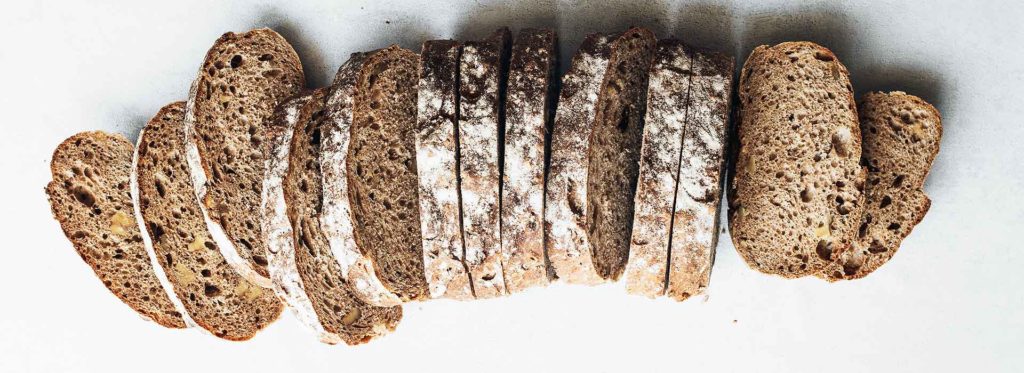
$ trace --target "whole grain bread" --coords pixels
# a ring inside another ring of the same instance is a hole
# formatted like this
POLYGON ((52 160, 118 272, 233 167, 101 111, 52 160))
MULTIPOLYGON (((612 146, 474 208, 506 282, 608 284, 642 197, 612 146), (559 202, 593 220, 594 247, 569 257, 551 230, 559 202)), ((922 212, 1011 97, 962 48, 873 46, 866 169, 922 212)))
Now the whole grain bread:
POLYGON ((96 131, 79 133, 63 141, 54 152, 50 164, 52 179, 45 188, 53 215, 79 255, 92 269, 95 274, 112 293, 142 316, 168 328, 186 328, 183 310, 177 307, 158 278, 135 219, 129 189, 133 147, 123 136, 96 131))
POLYGON ((588 147, 598 93, 608 65, 612 37, 602 34, 590 34, 585 38, 563 77, 550 143, 550 157, 545 196, 544 219, 545 251, 549 265, 549 277, 571 283, 593 285, 603 281, 594 268, 588 234, 588 222, 586 213, 588 204, 588 191, 586 185, 588 178, 587 161, 588 147))
POLYGON ((818 273, 836 257, 848 250, 855 239, 859 221, 865 172, 859 164, 861 153, 861 139, 853 93, 847 70, 829 49, 810 42, 789 42, 771 46, 756 47, 742 69, 739 86, 738 153, 730 185, 730 231, 737 250, 749 266, 761 272, 792 278, 818 273))
POLYGON ((321 215, 324 209, 323 177, 320 160, 325 119, 324 104, 326 89, 319 89, 310 93, 311 98, 297 109, 294 134, 291 142, 287 173, 283 182, 287 215, 292 226, 297 271, 305 286, 306 293, 324 329, 336 335, 347 344, 360 344, 394 330, 403 315, 401 307, 380 307, 371 305, 361 300, 354 289, 357 284, 344 278, 338 261, 334 255, 321 221, 321 215))
POLYGON ((889 261, 899 248, 901 243, 929 210, 931 202, 923 190, 924 182, 939 151, 942 133, 941 115, 934 107, 918 97, 897 91, 889 93, 873 92, 862 96, 858 109, 863 143, 862 163, 868 168, 863 215, 853 249, 837 256, 818 276, 831 281, 863 278, 889 261))
POLYGON ((508 62, 511 44, 511 34, 507 28, 501 28, 485 40, 465 42, 460 60, 459 103, 459 161, 465 259, 472 280, 475 296, 479 299, 507 294, 500 253, 501 247, 500 231, 501 143, 504 126, 504 100, 508 62))
POLYGON ((230 340, 246 340, 277 319, 283 307, 274 293, 242 277, 227 261, 214 241, 200 210, 200 203, 195 196, 186 159, 184 108, 180 102, 163 107, 148 123, 140 135, 135 157, 135 178, 131 186, 131 192, 136 203, 143 233, 149 237, 155 256, 187 312, 196 323, 216 336, 230 340))
POLYGON ((459 63, 461 52, 461 44, 451 40, 434 40, 425 42, 422 46, 418 87, 418 103, 416 149, 424 267, 431 298, 474 299, 471 279, 464 258, 458 178, 458 139, 457 135, 459 63))
POLYGON ((349 194, 354 223, 355 242, 361 251, 372 260, 377 275, 384 285, 404 301, 425 299, 430 296, 424 271, 418 190, 415 143, 419 55, 394 45, 375 53, 363 63, 356 80, 356 91, 353 101, 353 119, 347 165, 349 194))
POLYGON ((508 77, 507 98, 505 102, 506 117, 501 195, 501 255, 505 282, 508 293, 519 292, 532 287, 544 285, 548 282, 543 241, 543 209, 546 143, 555 108, 556 93, 557 41, 555 31, 547 29, 523 29, 518 34, 512 48, 508 77))
POLYGON ((217 40, 208 52, 191 89, 186 110, 186 128, 188 132, 189 162, 196 193, 202 203, 202 208, 215 241, 238 272, 251 281, 269 287, 266 237, 259 220, 260 214, 253 214, 251 209, 259 205, 267 155, 265 122, 280 101, 300 91, 305 86, 303 71, 297 54, 283 37, 269 29, 257 29, 242 34, 226 33, 217 40))

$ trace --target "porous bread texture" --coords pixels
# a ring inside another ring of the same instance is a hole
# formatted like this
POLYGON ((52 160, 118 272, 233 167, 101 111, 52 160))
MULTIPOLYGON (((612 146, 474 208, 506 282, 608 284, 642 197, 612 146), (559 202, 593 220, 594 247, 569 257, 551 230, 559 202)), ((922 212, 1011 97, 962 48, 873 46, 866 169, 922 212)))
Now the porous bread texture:
POLYGON ((63 141, 54 151, 50 165, 53 180, 45 187, 53 216, 59 223, 64 233, 80 256, 109 290, 122 301, 142 316, 168 328, 186 328, 182 312, 176 308, 159 281, 145 247, 138 225, 134 219, 129 187, 133 146, 122 136, 97 131, 79 133, 63 141))
POLYGON ((357 75, 364 62, 373 52, 368 53, 353 53, 347 61, 337 71, 334 82, 328 91, 321 127, 321 145, 319 158, 322 176, 322 187, 324 204, 320 219, 332 253, 339 262, 342 278, 352 284, 353 291, 362 299, 371 305, 382 306, 393 306, 401 303, 401 299, 387 288, 378 277, 371 260, 359 250, 354 239, 351 206, 349 199, 347 161, 353 115, 353 100, 357 75))
POLYGON ((398 307, 379 307, 368 304, 360 299, 354 290, 354 284, 342 277, 341 267, 333 254, 320 218, 324 207, 320 155, 324 118, 324 88, 312 92, 312 98, 299 109, 291 145, 287 172, 283 183, 287 214, 292 227, 297 270, 305 286, 306 293, 321 324, 327 332, 338 336, 344 342, 351 345, 364 343, 394 330, 402 316, 402 309, 398 307))
POLYGON ((218 337, 230 340, 246 340, 277 319, 282 310, 282 304, 272 291, 263 288, 243 278, 228 264, 208 231, 191 183, 186 157, 182 107, 172 104, 164 108, 147 123, 139 141, 135 172, 139 215, 144 223, 143 233, 149 236, 157 259, 178 297, 193 320, 200 326, 218 337))
POLYGON ((458 181, 458 145, 457 140, 459 59, 461 54, 461 44, 451 40, 434 40, 425 42, 422 46, 418 87, 418 97, 416 151, 424 267, 431 297, 464 300, 473 299, 472 284, 464 258, 461 224, 460 201, 458 181))
POLYGON ((545 247, 551 280, 560 279, 569 283, 591 285, 603 282, 593 266, 588 230, 587 210, 588 202, 586 183, 588 179, 587 156, 590 136, 598 93, 607 68, 612 37, 602 34, 590 34, 585 38, 562 79, 562 85, 552 130, 549 167, 545 195, 544 220, 545 247))
POLYGON ((419 55, 394 45, 375 53, 363 63, 356 80, 356 92, 353 99, 354 113, 347 164, 349 193, 354 223, 355 242, 361 251, 372 260, 378 277, 385 286, 404 301, 425 299, 430 296, 424 271, 422 247, 415 145, 419 55))
POLYGON ((269 150, 260 207, 263 229, 268 238, 268 269, 277 295, 289 305, 297 319, 315 332, 323 342, 333 344, 340 342, 341 338, 336 334, 327 332, 321 323, 306 292, 304 283, 297 269, 293 231, 287 211, 287 204, 283 183, 289 167, 290 149, 296 125, 300 118, 300 111, 310 105, 310 101, 323 98, 323 93, 306 92, 281 103, 269 119, 266 135, 269 150))
POLYGON ((611 43, 609 60, 595 107, 594 123, 590 134, 588 150, 587 211, 587 229, 594 266, 600 276, 606 280, 615 281, 621 276, 628 258, 634 208, 633 201, 636 191, 649 70, 656 51, 656 38, 652 32, 643 28, 631 28, 611 43))
POLYGON ((625 286, 628 293, 654 298, 665 293, 673 213, 680 166, 680 155, 689 102, 692 51, 677 39, 658 40, 656 57, 650 68, 638 178, 634 204, 633 228, 630 241, 628 261, 624 270, 625 286))
POLYGON ((547 134, 553 117, 556 94, 555 69, 557 65, 557 40, 554 31, 546 29, 523 29, 518 34, 512 48, 508 78, 503 167, 501 194, 501 255, 505 284, 509 293, 520 292, 528 288, 545 285, 548 281, 543 242, 543 213, 545 154, 547 134))
POLYGON ((500 228, 501 148, 501 139, 504 127, 504 100, 511 35, 507 28, 501 28, 485 40, 465 42, 460 60, 459 103, 459 163, 465 260, 472 282, 476 298, 488 298, 507 294, 500 253, 501 247, 500 228))
POLYGON ((299 92, 304 86, 303 70, 297 54, 284 38, 272 30, 264 28, 240 34, 229 32, 221 36, 209 50, 191 89, 186 110, 186 120, 190 170, 196 194, 202 203, 203 212, 215 241, 238 272, 251 281, 269 287, 266 235, 262 230, 259 214, 253 214, 251 209, 259 204, 268 151, 265 120, 270 117, 279 102, 299 92))
POLYGON ((861 153, 861 135, 848 71, 830 50, 811 42, 786 42, 771 47, 763 46, 756 47, 742 69, 739 86, 738 154, 731 180, 729 218, 731 235, 737 251, 750 267, 761 272, 792 278, 818 273, 836 257, 851 248, 859 223, 865 172, 859 164, 861 153))
POLYGON ((859 279, 875 271, 893 257, 901 243, 928 212, 931 202, 922 189, 933 162, 939 151, 942 133, 941 115, 934 107, 918 97, 897 91, 889 93, 873 92, 862 96, 858 109, 861 132, 863 137, 862 162, 868 169, 863 213, 853 249, 840 255, 818 275, 830 281, 859 279))
POLYGON ((676 188, 674 214, 672 223, 668 269, 667 295, 677 301, 681 301, 704 292, 709 283, 719 231, 719 217, 724 177, 723 172, 728 141, 730 104, 732 96, 732 80, 735 63, 733 57, 711 52, 695 51, 693 55, 693 66, 689 89, 689 101, 678 172, 679 183, 676 188))

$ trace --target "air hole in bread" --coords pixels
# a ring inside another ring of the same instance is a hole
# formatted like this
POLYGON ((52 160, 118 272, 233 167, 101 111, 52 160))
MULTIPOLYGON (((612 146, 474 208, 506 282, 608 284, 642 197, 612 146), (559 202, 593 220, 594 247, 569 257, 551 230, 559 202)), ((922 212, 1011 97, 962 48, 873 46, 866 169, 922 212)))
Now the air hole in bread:
POLYGON ((897 188, 901 187, 904 181, 906 176, 904 175, 898 175, 894 180, 892 184, 893 188, 897 188))
POLYGON ((901 224, 893 222, 895 223, 890 223, 887 227, 888 230, 898 230, 900 227, 900 225, 901 224))
POLYGON ((832 243, 826 240, 820 240, 816 247, 816 254, 823 260, 827 261, 831 261, 832 254, 833 252, 832 247, 832 243))
POLYGON ((234 55, 230 60, 230 64, 231 68, 237 68, 241 66, 243 62, 243 57, 240 55, 234 55))
POLYGON ((92 191, 86 187, 81 185, 76 185, 70 190, 76 200, 81 203, 88 207, 92 207, 95 205, 96 201, 95 197, 92 191))
POLYGON ((258 57, 258 60, 263 62, 272 61, 273 59, 273 55, 271 54, 262 54, 262 55, 258 57))
POLYGON ((212 284, 205 284, 204 287, 204 295, 208 297, 215 297, 221 294, 221 290, 216 286, 212 284))
POLYGON ((876 254, 881 253, 887 251, 887 249, 881 242, 876 239, 871 241, 871 243, 868 248, 868 252, 872 254, 876 254))
POLYGON ((887 196, 884 196, 880 204, 880 208, 884 208, 890 205, 892 201, 892 200, 890 196, 886 195, 887 196))

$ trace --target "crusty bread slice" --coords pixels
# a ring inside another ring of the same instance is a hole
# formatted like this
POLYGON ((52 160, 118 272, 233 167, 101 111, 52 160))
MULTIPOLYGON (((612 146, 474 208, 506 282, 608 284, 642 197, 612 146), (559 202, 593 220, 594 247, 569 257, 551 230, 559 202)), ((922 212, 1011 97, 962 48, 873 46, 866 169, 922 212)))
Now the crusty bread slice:
POLYGON ((459 103, 459 161, 465 259, 473 284, 473 289, 477 298, 495 297, 507 294, 500 255, 501 243, 500 235, 501 141, 504 125, 504 97, 507 80, 507 68, 511 42, 511 33, 507 28, 501 28, 485 40, 465 42, 460 60, 459 103))
POLYGON ((356 80, 350 144, 346 162, 350 200, 353 215, 356 246, 372 261, 377 275, 384 285, 404 301, 427 299, 429 292, 424 272, 418 190, 415 141, 419 55, 395 45, 376 52, 363 63, 356 80))
POLYGON ((361 300, 354 290, 356 284, 343 278, 338 260, 334 256, 321 221, 321 216, 324 206, 324 197, 320 155, 325 120, 324 103, 325 88, 310 92, 310 98, 297 107, 294 134, 291 142, 287 173, 283 182, 287 215, 292 226, 297 271, 303 282, 307 294, 323 328, 328 332, 336 335, 347 344, 360 344, 394 330, 402 316, 402 307, 379 307, 370 305, 361 300))
POLYGON ((593 285, 603 281, 594 268, 587 230, 588 222, 586 213, 588 204, 587 189, 588 172, 587 167, 588 141, 593 121, 598 93, 607 68, 612 37, 601 34, 590 34, 585 38, 563 78, 551 139, 549 168, 547 177, 544 218, 545 250, 550 267, 550 277, 572 283, 593 285))
POLYGON ((298 56, 285 39, 271 29, 257 29, 242 34, 226 33, 217 40, 208 52, 191 89, 186 110, 186 122, 189 165, 195 189, 215 243, 220 247, 228 261, 241 275, 262 286, 269 287, 266 235, 262 230, 259 214, 252 214, 252 208, 259 206, 267 153, 265 121, 280 101, 300 91, 304 85, 304 75, 298 56))
POLYGON ((416 149, 423 252, 425 272, 432 299, 440 297, 463 300, 474 298, 468 270, 464 260, 458 180, 458 145, 457 141, 459 61, 461 53, 461 44, 451 40, 434 40, 425 42, 422 46, 418 87, 418 103, 416 149))
POLYGON ((548 283, 543 241, 543 206, 546 139, 553 118, 556 95, 557 39, 554 31, 547 29, 522 29, 513 44, 509 66, 507 97, 505 103, 506 117, 501 195, 501 252, 505 283, 509 293, 519 292, 532 287, 544 285, 548 283))
POLYGON ((282 310, 282 304, 273 292, 243 278, 227 263, 208 230, 190 179, 186 156, 183 106, 179 103, 166 106, 149 121, 140 135, 135 164, 135 182, 131 183, 132 193, 136 201, 143 231, 151 240, 156 258, 188 313, 196 323, 216 336, 230 340, 246 340, 277 319, 282 310))
POLYGON ((135 220, 129 190, 133 145, 122 136, 97 131, 79 133, 63 141, 54 151, 50 165, 53 180, 45 187, 53 214, 77 252, 110 291, 142 316, 168 328, 186 328, 183 311, 175 305, 159 280, 135 220))
POLYGON ((861 140, 852 88, 847 70, 829 49, 810 42, 789 42, 771 46, 756 47, 742 69, 739 87, 738 153, 734 172, 731 176, 729 218, 731 235, 737 250, 749 266, 761 272, 792 278, 818 273, 836 256, 848 250, 856 236, 865 173, 859 164, 861 153, 861 140))
POLYGON ((624 270, 628 258, 634 208, 633 199, 636 191, 649 70, 656 54, 656 38, 652 32, 643 28, 631 28, 610 44, 610 57, 595 107, 595 114, 587 152, 588 171, 587 192, 587 230, 595 269, 602 278, 613 281, 618 279, 624 270))
POLYGON ((677 39, 658 40, 656 57, 650 69, 640 160, 639 173, 634 201, 635 211, 629 249, 629 258, 624 271, 626 292, 652 298, 664 294, 666 287, 666 279, 674 204, 679 174, 681 148, 689 104, 692 51, 677 39))
POLYGON ((897 91, 889 93, 871 92, 862 97, 858 109, 863 140, 863 162, 869 168, 865 190, 865 206, 854 248, 839 256, 818 275, 831 281, 861 278, 873 272, 892 258, 902 242, 929 210, 931 202, 923 190, 923 185, 940 147, 942 132, 941 116, 934 107, 918 97, 897 91))
POLYGON ((709 282, 718 238, 724 167, 728 140, 730 104, 732 93, 732 80, 735 63, 731 56, 715 53, 698 51, 693 54, 693 74, 690 79, 689 103, 678 172, 679 183, 676 189, 674 213, 671 232, 667 292, 668 296, 680 301, 704 292, 709 282))

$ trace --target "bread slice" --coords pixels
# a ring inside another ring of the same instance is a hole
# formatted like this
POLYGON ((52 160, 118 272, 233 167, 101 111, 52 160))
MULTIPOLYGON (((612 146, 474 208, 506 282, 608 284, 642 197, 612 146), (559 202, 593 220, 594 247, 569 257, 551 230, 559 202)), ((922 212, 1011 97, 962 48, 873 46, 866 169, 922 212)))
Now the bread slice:
POLYGON ((207 54, 191 90, 186 110, 187 142, 190 169, 195 189, 215 242, 233 267, 246 278, 269 288, 266 236, 259 220, 260 214, 252 214, 252 208, 259 206, 267 153, 265 121, 280 101, 300 91, 304 85, 304 75, 298 56, 285 39, 270 29, 257 29, 242 34, 226 33, 217 40, 207 54))
POLYGON ((487 298, 507 294, 500 255, 501 244, 500 233, 501 141, 504 125, 504 113, 503 106, 511 41, 510 31, 506 28, 501 28, 485 40, 465 42, 460 60, 459 103, 460 109, 458 130, 459 138, 461 193, 465 258, 473 284, 473 289, 477 298, 487 298))
POLYGON ((519 32, 512 49, 508 76, 507 99, 505 105, 506 115, 501 202, 501 254, 505 283, 509 293, 518 292, 536 286, 544 285, 548 283, 543 241, 543 206, 546 139, 553 118, 556 95, 557 39, 554 31, 547 29, 524 29, 519 32))
POLYGON ((183 310, 177 307, 160 282, 147 252, 138 226, 133 217, 132 202, 128 191, 133 145, 122 136, 97 131, 79 133, 63 141, 54 151, 50 166, 53 179, 46 188, 53 215, 79 255, 92 269, 96 275, 111 292, 143 317, 169 328, 186 328, 183 310))
POLYGON ((282 310, 282 304, 273 292, 243 278, 228 264, 208 230, 190 179, 186 156, 183 106, 179 103, 165 106, 147 124, 139 138, 134 171, 136 178, 131 187, 142 225, 142 232, 150 238, 156 258, 188 313, 196 323, 216 336, 230 340, 246 340, 277 319, 282 310))
POLYGON ((861 278, 873 272, 892 258, 902 242, 930 209, 930 200, 923 190, 923 185, 940 147, 942 132, 941 116, 934 107, 918 97, 897 91, 889 93, 871 92, 862 97, 858 109, 863 140, 862 161, 869 168, 865 190, 865 206, 854 248, 839 256, 818 275, 831 281, 861 278))
POLYGON ((424 272, 416 163, 415 155, 417 91, 419 55, 394 45, 375 53, 363 63, 356 80, 351 137, 346 168, 349 178, 349 191, 354 223, 355 242, 361 251, 372 260, 377 275, 384 285, 404 301, 427 299, 429 292, 424 272))
POLYGON ((690 79, 687 117, 681 150, 673 220, 671 232, 667 290, 667 296, 679 301, 704 292, 709 282, 717 244, 726 150, 728 142, 730 103, 732 95, 732 80, 735 63, 731 56, 715 53, 698 51, 693 54, 693 73, 690 79))
POLYGON ((650 69, 638 178, 634 204, 635 211, 629 249, 629 258, 624 271, 626 292, 653 298, 665 293, 673 212, 679 173, 681 145, 687 116, 692 70, 691 63, 692 51, 677 39, 658 40, 655 60, 650 69))
POLYGON ((861 153, 861 139, 852 89, 847 70, 829 49, 810 42, 789 42, 771 46, 756 47, 742 69, 739 87, 738 153, 730 189, 730 230, 736 249, 750 267, 762 272, 792 278, 818 273, 835 257, 849 249, 856 236, 864 177, 864 171, 859 164, 861 153))
POLYGON ((603 281, 594 268, 587 229, 588 222, 586 213, 588 204, 586 183, 588 178, 587 162, 588 144, 599 90, 608 65, 612 37, 602 34, 590 34, 585 38, 563 78, 551 139, 549 168, 546 182, 544 218, 545 250, 550 267, 550 277, 572 283, 593 285, 603 281))
POLYGON ((656 38, 652 32, 643 28, 633 28, 628 30, 611 43, 609 60, 595 107, 595 114, 587 154, 588 170, 587 193, 587 230, 595 268, 600 276, 607 280, 617 280, 624 270, 628 257, 634 210, 633 200, 637 186, 640 152, 647 94, 648 74, 656 52, 656 38))
POLYGON ((292 226, 297 271, 304 284, 306 293, 321 324, 326 331, 337 335, 348 344, 360 344, 394 330, 402 316, 402 309, 398 307, 379 307, 370 305, 360 299, 354 290, 356 284, 343 278, 340 265, 333 253, 321 221, 321 215, 325 205, 320 155, 325 120, 324 103, 325 89, 312 91, 309 100, 297 107, 294 134, 291 142, 288 169, 283 184, 287 215, 292 226))
POLYGON ((424 267, 431 298, 473 299, 471 278, 464 260, 458 181, 458 155, 457 138, 459 61, 461 53, 461 43, 449 40, 426 41, 422 46, 418 87, 418 104, 416 149, 424 267))

